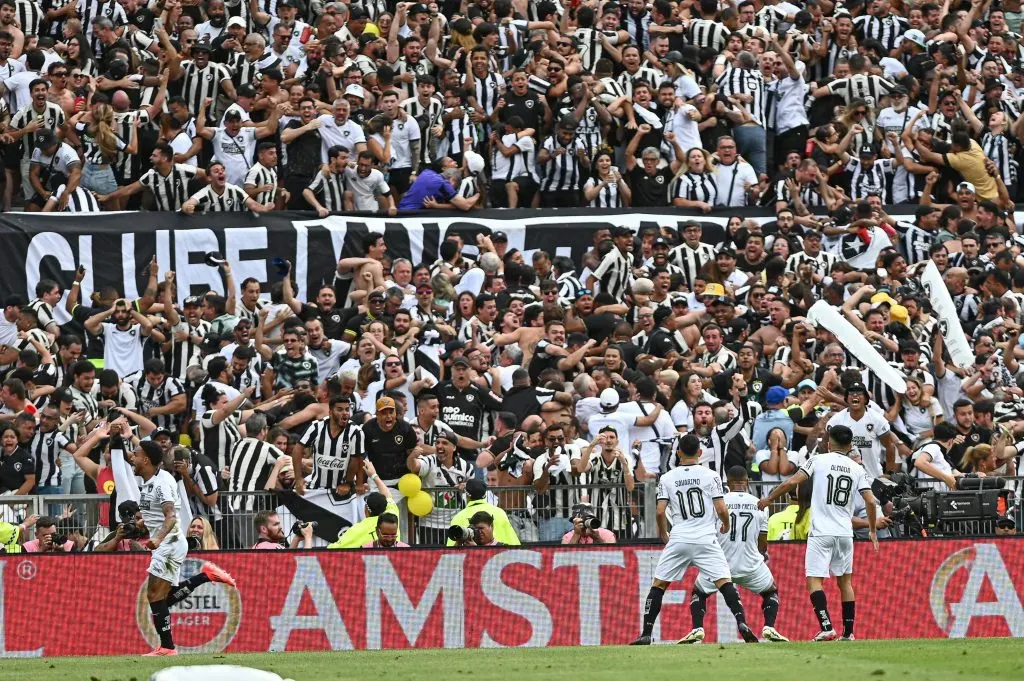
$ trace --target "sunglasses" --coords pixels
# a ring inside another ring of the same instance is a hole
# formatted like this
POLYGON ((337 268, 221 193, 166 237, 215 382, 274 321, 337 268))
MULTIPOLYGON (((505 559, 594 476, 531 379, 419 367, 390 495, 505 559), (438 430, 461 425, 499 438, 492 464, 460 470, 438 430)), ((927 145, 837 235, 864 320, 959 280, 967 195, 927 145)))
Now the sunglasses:
POLYGON ((384 365, 386 367, 401 367, 401 363, 399 362, 385 362, 384 365))
POLYGON ((866 115, 866 111, 864 110, 857 110, 859 111, 855 111, 853 115, 858 116, 862 116, 866 115))

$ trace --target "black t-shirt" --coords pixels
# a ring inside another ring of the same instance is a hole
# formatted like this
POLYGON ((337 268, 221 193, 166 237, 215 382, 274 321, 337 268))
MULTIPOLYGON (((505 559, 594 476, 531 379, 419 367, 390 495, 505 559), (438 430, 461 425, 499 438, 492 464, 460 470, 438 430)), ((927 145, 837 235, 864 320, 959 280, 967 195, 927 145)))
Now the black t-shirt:
MULTIPOLYGON (((764 395, 770 387, 782 384, 782 378, 760 367, 755 367, 752 379, 747 384, 748 391, 747 399, 759 402, 763 405, 764 395)), ((730 400, 729 391, 732 385, 732 376, 741 370, 737 368, 718 374, 712 378, 714 392, 721 400, 730 400)))
MULTIPOLYGON (((530 377, 531 383, 537 384, 539 375, 549 368, 557 368, 558 363, 563 357, 559 355, 552 355, 547 353, 547 348, 553 345, 548 339, 542 338, 536 345, 534 353, 528 366, 528 372, 530 377)), ((553 346, 560 348, 563 346, 553 346)))
MULTIPOLYGON (((286 145, 288 158, 287 171, 288 177, 307 179, 311 182, 314 176, 321 166, 321 136, 319 130, 313 130, 302 134, 286 145)), ((285 125, 286 129, 294 129, 301 128, 304 124, 299 120, 294 120, 285 125)))
MULTIPOLYGON (((304 304, 301 312, 298 316, 304 322, 314 319, 321 320, 324 330, 324 335, 329 338, 340 340, 345 328, 346 323, 352 317, 342 308, 335 308, 325 311, 313 304, 304 304)), ((348 308, 349 311, 356 308, 348 308)))
MULTIPOLYGON (((497 411, 503 409, 501 402, 493 397, 491 393, 472 383, 464 390, 460 391, 450 380, 436 386, 434 390, 440 404, 440 419, 458 434, 479 441, 487 408, 497 411)), ((461 455, 468 456, 475 453, 459 449, 461 455)))
POLYGON ((33 455, 20 445, 11 455, 0 454, 0 493, 17 490, 25 481, 26 476, 35 475, 35 463, 33 455))
POLYGON ((505 122, 514 116, 520 117, 527 128, 533 128, 539 130, 544 118, 543 113, 544 111, 541 98, 537 93, 528 90, 526 94, 522 96, 515 95, 510 89, 504 96, 506 106, 499 112, 499 120, 505 122))
MULTIPOLYGON (((948 463, 956 470, 960 470, 960 464, 967 449, 982 444, 989 444, 992 437, 992 431, 984 427, 974 424, 964 436, 964 441, 960 444, 955 444, 951 446, 946 454, 948 463)), ((958 427, 957 434, 963 434, 958 427)))
POLYGON ((600 343, 610 336, 621 319, 619 316, 612 313, 601 313, 599 314, 592 314, 583 318, 583 321, 586 327, 588 336, 600 343))
POLYGON ((384 432, 375 418, 362 426, 367 457, 374 466, 380 478, 387 480, 399 478, 409 472, 406 462, 408 454, 417 446, 417 436, 412 426, 406 421, 399 419, 390 431, 384 432))
POLYGON ((668 190, 673 174, 669 168, 663 168, 656 171, 654 175, 648 175, 639 161, 636 166, 628 173, 629 183, 632 190, 632 207, 664 207, 669 205, 668 196, 668 190))
POLYGON ((742 253, 737 256, 737 263, 736 267, 739 271, 750 274, 756 274, 762 272, 768 259, 767 257, 763 258, 760 262, 754 263, 750 263, 744 254, 742 253))

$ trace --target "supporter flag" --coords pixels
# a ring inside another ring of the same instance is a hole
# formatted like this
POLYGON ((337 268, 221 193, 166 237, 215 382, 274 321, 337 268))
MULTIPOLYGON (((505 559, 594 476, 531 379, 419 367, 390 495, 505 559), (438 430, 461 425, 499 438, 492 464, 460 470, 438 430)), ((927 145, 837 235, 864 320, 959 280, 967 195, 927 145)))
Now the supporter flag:
POLYGON ((839 343, 846 348, 884 383, 898 394, 906 393, 906 382, 901 373, 891 366, 859 331, 833 307, 823 300, 819 300, 808 311, 806 318, 812 324, 826 328, 835 336, 839 343))
MULTIPOLYGON (((317 525, 313 534, 329 543, 334 542, 343 531, 364 517, 364 503, 358 495, 339 496, 332 490, 316 489, 306 491, 305 495, 301 496, 290 490, 276 491, 278 504, 287 508, 296 519, 306 522, 316 521, 317 525)), ((291 527, 284 527, 286 533, 290 531, 291 527)))
POLYGON ((929 260, 925 265, 921 280, 935 314, 939 321, 939 329, 947 349, 954 364, 961 368, 969 368, 974 365, 975 357, 968 343, 955 306, 940 272, 934 262, 929 260))

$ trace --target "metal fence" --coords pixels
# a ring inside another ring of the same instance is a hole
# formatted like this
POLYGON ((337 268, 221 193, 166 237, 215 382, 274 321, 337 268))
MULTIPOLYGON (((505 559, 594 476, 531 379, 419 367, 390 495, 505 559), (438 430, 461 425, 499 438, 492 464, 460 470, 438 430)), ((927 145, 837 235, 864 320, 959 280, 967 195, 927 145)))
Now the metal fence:
MULTIPOLYGON (((609 529, 620 543, 657 539, 656 506, 656 480, 637 482, 632 492, 619 485, 588 485, 552 486, 543 494, 528 486, 488 487, 487 501, 503 509, 522 543, 557 542, 573 528, 570 516, 574 504, 585 501, 593 504, 602 528, 609 529)), ((97 494, 0 496, 0 521, 20 523, 30 516, 54 515, 60 522, 58 528, 61 533, 80 533, 87 539, 102 540, 112 529, 108 496, 97 494)), ((253 520, 261 510, 280 514, 284 531, 289 536, 296 518, 273 491, 235 492, 223 491, 220 495, 217 513, 209 519, 221 548, 247 548, 259 541, 253 520)), ((444 545, 452 518, 467 505, 465 493, 453 488, 424 489, 433 499, 433 511, 421 519, 409 513, 405 499, 395 491, 399 504, 402 539, 413 545, 444 545)), ((779 482, 749 481, 750 493, 761 498, 772 490, 779 482)), ((1019 504, 1008 513, 1019 532, 1022 528, 1022 515, 1019 504)), ((964 534, 988 534, 988 526, 965 524, 964 534)), ((1017 492, 1024 481, 1022 477, 1006 478, 1007 488, 1017 492)), ((779 501, 772 505, 771 513, 783 511, 792 501, 779 501)), ((313 543, 315 547, 327 546, 328 541, 318 537, 313 543)))

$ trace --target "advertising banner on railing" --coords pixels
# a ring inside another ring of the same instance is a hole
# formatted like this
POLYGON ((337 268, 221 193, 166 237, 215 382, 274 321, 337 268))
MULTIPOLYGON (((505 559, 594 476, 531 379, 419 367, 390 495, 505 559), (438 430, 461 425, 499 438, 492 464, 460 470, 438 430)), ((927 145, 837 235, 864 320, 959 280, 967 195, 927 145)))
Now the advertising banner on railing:
MULTIPOLYGON (((70 286, 77 266, 85 266, 87 272, 80 288, 86 300, 93 291, 108 287, 131 299, 145 289, 147 265, 155 254, 162 272, 173 269, 177 273, 178 299, 211 290, 224 294, 224 283, 219 271, 203 262, 206 252, 221 252, 232 264, 236 286, 250 276, 266 285, 281 279, 271 261, 276 258, 292 260, 300 298, 306 297, 310 288, 331 280, 340 257, 363 256, 362 239, 370 231, 383 233, 391 256, 408 258, 414 263, 433 263, 438 257, 438 246, 447 234, 458 233, 464 237, 467 255, 476 254, 475 235, 505 231, 511 247, 524 251, 526 259, 536 249, 572 257, 576 263, 594 244, 595 230, 623 224, 636 230, 645 226, 667 226, 677 230, 683 222, 695 220, 705 226, 702 240, 713 245, 722 241, 731 214, 765 223, 774 221, 774 213, 767 209, 740 209, 712 216, 669 209, 616 210, 566 209, 562 210, 488 210, 465 213, 420 213, 394 217, 334 215, 321 219, 310 213, 274 212, 269 214, 221 213, 197 216, 158 212, 75 215, 64 214, 8 213, 0 217, 0 295, 16 293, 33 298, 36 283, 42 278, 53 279, 65 287, 70 286)), ((892 207, 890 214, 897 219, 913 220, 912 207, 892 207)), ((63 305, 57 305, 58 316, 63 314, 63 305)))
MULTIPOLYGON (((173 634, 181 652, 231 652, 625 644, 637 635, 659 547, 608 547, 515 549, 211 552, 190 555, 185 565, 185 578, 210 560, 233 574, 239 586, 205 584, 172 610, 173 634)), ((861 639, 1024 636, 1024 614, 1019 597, 1024 590, 1024 542, 1014 538, 883 542, 877 554, 864 542, 856 546, 857 637, 861 639)), ((19 555, 0 556, 0 656, 21 657, 143 653, 157 643, 145 594, 149 556, 141 554, 19 555)), ((805 591, 803 543, 771 545, 770 562, 782 600, 777 629, 794 640, 808 640, 818 628, 805 591)), ((687 597, 696 573, 692 570, 666 594, 655 640, 676 640, 691 628, 687 597)), ((705 624, 708 641, 736 642, 735 622, 721 599, 710 602, 705 624)), ((761 631, 760 597, 740 589, 750 623, 761 631)), ((826 588, 836 620, 841 606, 833 583, 826 588)))

